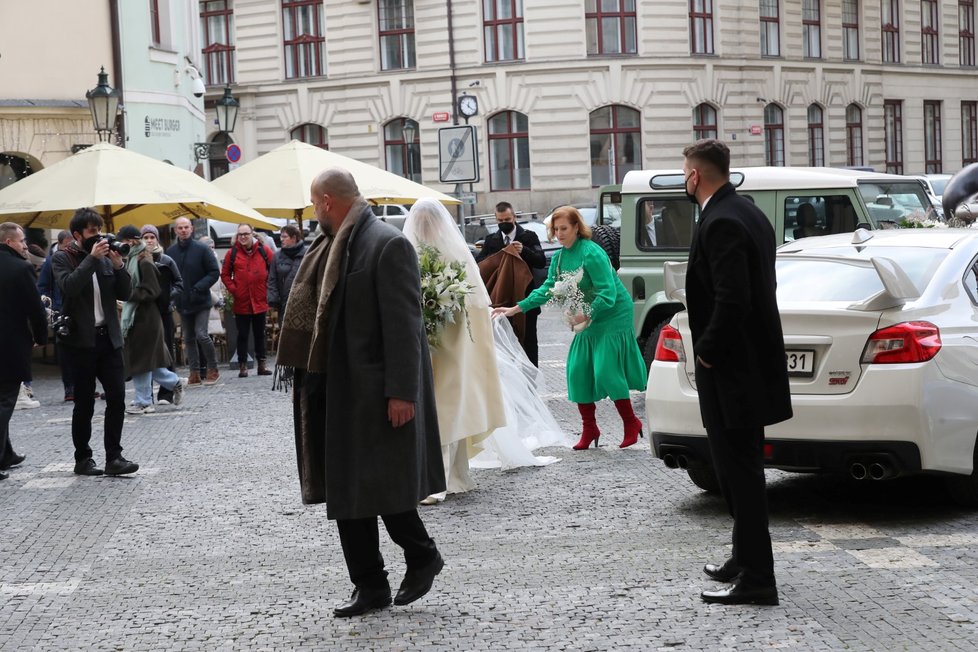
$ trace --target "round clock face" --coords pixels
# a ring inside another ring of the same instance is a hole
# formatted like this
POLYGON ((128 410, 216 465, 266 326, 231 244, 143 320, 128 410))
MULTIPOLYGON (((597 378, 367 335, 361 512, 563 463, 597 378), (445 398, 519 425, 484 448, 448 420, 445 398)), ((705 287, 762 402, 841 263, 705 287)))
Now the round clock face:
POLYGON ((470 117, 476 115, 478 111, 478 103, 476 97, 467 95, 465 95, 459 98, 458 105, 459 111, 465 116, 470 117))

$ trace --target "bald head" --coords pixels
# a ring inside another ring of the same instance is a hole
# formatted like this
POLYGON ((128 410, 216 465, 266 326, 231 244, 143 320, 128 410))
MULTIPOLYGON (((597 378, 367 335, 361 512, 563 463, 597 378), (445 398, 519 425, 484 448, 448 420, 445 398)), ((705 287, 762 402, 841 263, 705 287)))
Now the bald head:
POLYGON ((320 173, 312 183, 310 189, 311 199, 317 219, 324 231, 328 233, 336 233, 349 212, 350 208, 361 196, 353 176, 346 170, 339 168, 329 168, 320 173))

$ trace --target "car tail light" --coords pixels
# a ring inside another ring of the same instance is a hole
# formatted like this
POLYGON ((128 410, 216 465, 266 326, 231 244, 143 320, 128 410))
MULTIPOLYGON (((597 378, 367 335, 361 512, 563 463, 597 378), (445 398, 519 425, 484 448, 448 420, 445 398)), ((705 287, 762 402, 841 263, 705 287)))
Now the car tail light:
POLYGON ((668 325, 664 325, 660 331, 658 341, 656 347, 654 359, 658 361, 673 362, 685 362, 685 357, 681 335, 678 330, 668 325))
POLYGON ((901 323, 876 331, 870 336, 864 349, 861 362, 871 364, 886 364, 923 362, 932 359, 942 347, 939 330, 936 325, 923 321, 914 321, 901 323))

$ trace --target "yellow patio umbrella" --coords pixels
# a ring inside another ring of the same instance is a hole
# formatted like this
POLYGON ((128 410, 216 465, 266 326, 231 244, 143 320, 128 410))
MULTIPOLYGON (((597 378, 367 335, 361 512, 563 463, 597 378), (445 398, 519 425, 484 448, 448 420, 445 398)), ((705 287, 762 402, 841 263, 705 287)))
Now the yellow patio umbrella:
POLYGON ((67 228, 76 208, 90 207, 101 215, 109 232, 127 224, 163 226, 180 217, 197 217, 235 223, 246 223, 257 228, 276 230, 277 226, 237 199, 193 173, 141 154, 105 142, 85 149, 0 190, 0 221, 12 221, 27 227, 55 229, 67 228))
POLYGON ((412 204, 422 198, 431 198, 446 204, 460 204, 459 200, 387 171, 351 158, 294 140, 266 153, 213 181, 212 184, 230 193, 249 206, 270 217, 295 219, 299 222, 315 218, 310 201, 310 185, 319 173, 330 167, 344 168, 352 174, 364 198, 373 204, 412 204))

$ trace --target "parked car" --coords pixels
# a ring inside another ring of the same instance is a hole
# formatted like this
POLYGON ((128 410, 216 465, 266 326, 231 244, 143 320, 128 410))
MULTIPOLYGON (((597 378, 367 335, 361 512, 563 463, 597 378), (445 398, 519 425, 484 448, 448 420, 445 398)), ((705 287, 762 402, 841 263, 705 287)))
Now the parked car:
MULTIPOLYGON (((800 472, 841 472, 859 480, 877 480, 922 473, 945 475, 951 494, 962 504, 978 507, 978 373, 978 321, 978 230, 933 228, 866 231, 803 239, 784 244, 777 250, 777 295, 783 328, 794 418, 766 429, 764 454, 767 467, 800 472)), ((717 485, 698 405, 694 359, 686 311, 677 314, 659 336, 650 372, 646 401, 655 455, 671 467, 686 469, 696 485, 712 491, 717 485)), ((683 299, 684 263, 667 266, 667 293, 683 299)))
POLYGON ((949 174, 943 174, 932 173, 928 174, 915 175, 915 178, 919 179, 925 186, 930 195, 935 207, 935 212, 939 217, 944 218, 942 203, 943 192, 946 185, 953 175, 949 174))
MULTIPOLYGON (((238 223, 207 219, 208 233, 218 247, 230 247, 236 236, 238 223)), ((288 224, 295 224, 295 220, 278 218, 266 218, 269 221, 279 226, 275 230, 258 228, 254 230, 265 235, 276 247, 280 247, 280 228, 288 224)), ((303 235, 307 236, 310 232, 310 221, 303 221, 303 235)))
POLYGON ((378 216, 381 220, 389 223, 399 229, 403 230, 404 222, 410 211, 410 206, 398 204, 382 204, 380 205, 372 205, 371 208, 376 216, 378 216))

